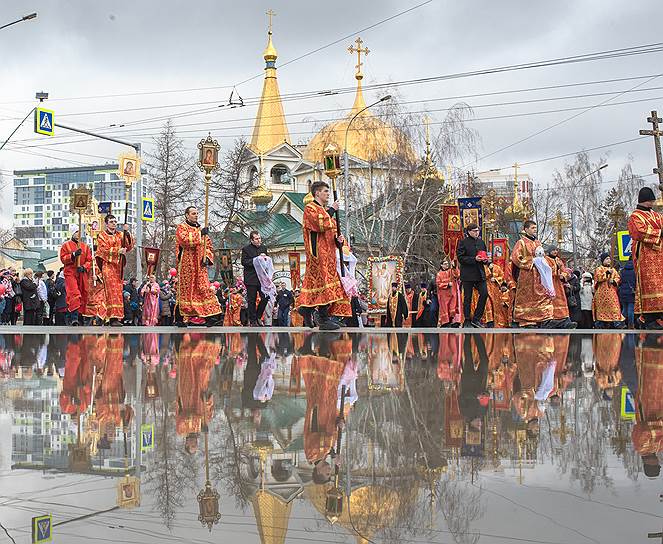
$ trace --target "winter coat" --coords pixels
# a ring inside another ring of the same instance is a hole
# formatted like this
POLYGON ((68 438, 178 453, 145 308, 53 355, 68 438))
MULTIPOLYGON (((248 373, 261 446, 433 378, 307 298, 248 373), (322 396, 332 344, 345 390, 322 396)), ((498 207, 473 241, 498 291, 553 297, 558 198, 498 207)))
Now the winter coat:
POLYGON ((628 261, 620 272, 621 278, 621 283, 618 290, 620 302, 625 303, 635 303, 635 290, 636 278, 633 263, 632 261, 628 261))
POLYGON ((26 277, 20 281, 21 295, 24 311, 36 310, 40 308, 41 302, 37 293, 37 284, 32 280, 26 277))
POLYGON ((580 296, 581 310, 586 311, 592 311, 594 291, 593 280, 589 274, 588 274, 581 277, 580 296), (592 279, 591 283, 585 283, 585 279, 592 279))

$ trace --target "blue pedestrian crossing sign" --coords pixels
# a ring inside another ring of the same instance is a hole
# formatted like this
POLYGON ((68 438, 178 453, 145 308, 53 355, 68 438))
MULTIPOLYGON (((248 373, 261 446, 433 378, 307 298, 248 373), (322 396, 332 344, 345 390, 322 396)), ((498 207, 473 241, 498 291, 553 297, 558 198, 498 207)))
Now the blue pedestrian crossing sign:
POLYGON ((33 517, 32 520, 32 544, 39 544, 52 541, 52 515, 43 515, 45 516, 33 517))
POLYGON ((621 231, 617 233, 617 240, 619 256, 619 261, 627 261, 630 259, 632 252, 632 241, 630 236, 629 231, 621 231))
POLYGON ((635 402, 632 394, 627 386, 622 386, 621 391, 621 398, 620 413, 622 420, 635 420, 635 402))
POLYGON ((141 425, 141 451, 144 452, 149 451, 154 449, 154 423, 150 424, 145 424, 141 425))
POLYGON ((152 222, 155 220, 154 213, 154 198, 144 197, 142 199, 142 210, 141 215, 143 221, 148 221, 152 222))
POLYGON ((50 136, 54 136, 54 112, 43 108, 36 108, 34 116, 34 131, 39 134, 50 136))

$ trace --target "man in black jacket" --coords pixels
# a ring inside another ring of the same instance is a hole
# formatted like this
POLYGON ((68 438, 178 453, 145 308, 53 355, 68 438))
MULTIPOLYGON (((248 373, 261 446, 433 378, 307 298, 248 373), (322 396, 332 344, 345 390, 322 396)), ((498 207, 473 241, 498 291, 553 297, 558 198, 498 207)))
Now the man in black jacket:
POLYGON ((457 247, 457 256, 460 263, 460 275, 464 296, 463 304, 464 316, 464 327, 471 326, 477 328, 483 328, 481 322, 488 297, 485 266, 488 262, 486 245, 480 237, 480 230, 477 224, 471 223, 466 229, 467 237, 460 241, 457 247), (479 297, 474 315, 471 315, 472 294, 474 289, 478 291, 479 297))
POLYGON ((262 317, 268 301, 268 297, 261 291, 261 286, 253 262, 254 258, 261 255, 267 255, 267 248, 263 245, 260 233, 254 230, 250 234, 250 243, 242 249, 241 262, 243 266, 243 277, 247 292, 247 298, 249 326, 257 326, 262 317), (260 301, 258 307, 256 308, 257 293, 260 293, 260 301))

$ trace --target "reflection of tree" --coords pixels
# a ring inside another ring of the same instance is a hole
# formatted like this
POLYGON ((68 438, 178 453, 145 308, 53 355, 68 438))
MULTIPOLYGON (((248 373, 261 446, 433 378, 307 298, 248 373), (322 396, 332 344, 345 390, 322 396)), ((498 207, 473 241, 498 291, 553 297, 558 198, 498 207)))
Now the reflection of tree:
POLYGON ((481 517, 484 512, 481 500, 481 489, 474 487, 469 483, 456 480, 446 480, 441 486, 441 494, 440 507, 450 532, 457 543, 474 544, 479 541, 480 535, 476 533, 471 533, 471 522, 481 517))
MULTIPOLYGON (((569 433, 567 444, 552 459, 562 474, 569 474, 570 482, 578 482, 584 493, 591 497, 598 485, 609 489, 613 488, 613 481, 607 471, 608 466, 607 453, 612 450, 611 437, 615 428, 615 412, 601 400, 601 394, 594 381, 577 380, 570 388, 574 400, 565 404, 570 413, 567 417, 574 427, 573 432, 569 433)), ((546 453, 546 444, 552 443, 549 426, 543 424, 541 428, 542 436, 541 443, 544 453, 546 453)))
POLYGON ((148 467, 145 478, 145 486, 148 494, 153 495, 156 508, 159 512, 166 526, 171 529, 176 516, 176 511, 184 506, 187 493, 196 492, 196 485, 199 469, 195 457, 185 453, 182 443, 178 439, 175 429, 175 419, 169 411, 170 400, 173 393, 169 391, 169 382, 166 368, 162 367, 157 374, 162 398, 153 404, 155 423, 155 450, 154 457, 148 467))
POLYGON ((214 428, 210 428, 210 437, 212 441, 210 445, 210 473, 213 480, 221 481, 225 486, 226 493, 235 498, 237 506, 243 510, 248 506, 252 490, 248 484, 249 479, 242 477, 241 466, 249 463, 248 455, 240 446, 230 413, 220 412, 214 420, 214 428))

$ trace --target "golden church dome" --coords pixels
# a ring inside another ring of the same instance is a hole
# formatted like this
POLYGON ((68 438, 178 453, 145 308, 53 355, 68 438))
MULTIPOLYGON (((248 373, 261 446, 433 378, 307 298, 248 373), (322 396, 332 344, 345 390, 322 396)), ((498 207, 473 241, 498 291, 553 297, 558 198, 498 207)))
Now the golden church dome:
MULTIPOLYGON (((339 525, 358 536, 358 542, 365 542, 380 529, 393 525, 395 519, 402 508, 416 500, 418 490, 414 485, 411 489, 397 490, 383 485, 366 485, 353 490, 349 499, 345 496, 343 511, 338 520, 339 525)), ((314 484, 305 487, 305 496, 319 513, 325 514, 325 506, 327 486, 314 484)))
POLYGON ((354 104, 351 110, 344 118, 328 124, 315 135, 308 144, 303 155, 304 159, 315 163, 323 161, 323 151, 328 145, 333 143, 341 150, 345 150, 346 130, 347 132, 347 151, 349 155, 371 163, 384 158, 396 155, 401 155, 407 160, 415 160, 416 156, 409 140, 405 134, 388 123, 373 115, 366 107, 362 90, 361 53, 368 54, 368 49, 361 49, 361 39, 357 38, 357 49, 350 47, 349 52, 358 54, 358 61, 356 74, 357 86, 354 104), (348 132, 349 123, 352 123, 348 132))

